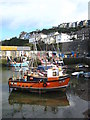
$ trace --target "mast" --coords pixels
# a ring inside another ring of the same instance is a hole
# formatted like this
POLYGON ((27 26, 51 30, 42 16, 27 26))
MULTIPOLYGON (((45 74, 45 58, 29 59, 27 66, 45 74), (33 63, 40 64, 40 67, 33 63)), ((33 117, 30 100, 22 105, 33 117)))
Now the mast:
POLYGON ((59 33, 57 31, 55 34, 56 41, 57 49, 58 56, 60 52, 58 39, 59 35, 59 33))
POLYGON ((34 67, 33 62, 34 64, 35 54, 35 50, 37 50, 36 43, 36 35, 37 34, 33 33, 34 38, 33 43, 34 49, 33 47, 33 51, 32 64, 32 69, 34 67))
MULTIPOLYGON (((46 53, 45 64, 45 70, 47 70, 47 59, 46 61, 47 55, 47 39, 46 42, 46 53)), ((48 35, 47 38, 48 40, 48 35)))

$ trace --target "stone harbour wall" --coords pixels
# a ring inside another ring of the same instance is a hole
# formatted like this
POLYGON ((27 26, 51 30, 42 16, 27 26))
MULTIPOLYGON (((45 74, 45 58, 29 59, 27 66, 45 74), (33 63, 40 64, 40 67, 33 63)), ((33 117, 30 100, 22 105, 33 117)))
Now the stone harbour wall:
POLYGON ((80 56, 85 55, 89 53, 90 53, 90 40, 85 40, 79 41, 81 40, 76 40, 72 42, 67 42, 62 44, 62 51, 63 53, 67 53, 73 51, 77 53, 79 53, 79 55, 82 55, 80 56))

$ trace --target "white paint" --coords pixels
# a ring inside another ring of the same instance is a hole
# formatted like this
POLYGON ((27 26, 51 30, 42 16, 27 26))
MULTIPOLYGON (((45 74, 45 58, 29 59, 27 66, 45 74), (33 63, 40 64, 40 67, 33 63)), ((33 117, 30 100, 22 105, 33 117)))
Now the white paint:
POLYGON ((48 78, 53 76, 53 74, 52 69, 48 69, 47 72, 47 76, 48 78))
POLYGON ((6 51, 6 56, 10 57, 11 51, 6 51))

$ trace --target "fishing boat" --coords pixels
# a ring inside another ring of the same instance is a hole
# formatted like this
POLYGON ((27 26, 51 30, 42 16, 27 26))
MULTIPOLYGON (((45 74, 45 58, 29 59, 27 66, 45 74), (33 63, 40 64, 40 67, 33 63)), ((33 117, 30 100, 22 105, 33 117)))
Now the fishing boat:
POLYGON ((24 73, 30 69, 27 67, 15 67, 15 72, 24 72, 24 73))
POLYGON ((79 71, 81 72, 74 72, 73 71, 72 76, 77 76, 85 74, 84 73, 84 71, 79 71))
MULTIPOLYGON (((29 70, 26 74, 25 72, 23 79, 21 78, 22 79, 16 78, 14 79, 13 77, 9 78, 8 82, 9 86, 9 90, 11 91, 11 89, 20 90, 20 89, 23 90, 29 90, 31 92, 42 92, 57 91, 65 88, 69 85, 70 77, 68 74, 64 73, 63 68, 62 70, 62 66, 60 66, 57 64, 53 65, 55 64, 51 64, 51 61, 50 64, 47 64, 48 60, 47 62, 47 45, 46 47, 46 53, 43 55, 44 61, 45 59, 44 63, 45 61, 44 65, 38 66, 38 68, 36 69, 34 69, 29 72, 29 70)), ((35 47, 36 47, 36 43, 34 40, 34 43, 35 47)), ((32 58, 35 58, 34 54, 32 58)), ((33 50, 35 51, 36 48, 33 50)))
POLYGON ((36 69, 38 70, 35 70, 29 74, 28 73, 24 75, 24 78, 22 79, 17 79, 9 78, 8 85, 9 83, 9 90, 11 90, 11 88, 14 89, 18 90, 20 89, 25 90, 29 90, 31 92, 44 92, 53 91, 57 91, 63 88, 65 88, 69 85, 70 77, 68 74, 63 73, 63 69, 62 71, 61 68, 54 65, 55 66, 47 66, 47 69, 46 66, 42 66, 40 70, 40 66, 36 69), (44 69, 44 70, 42 69, 43 67, 44 69))
MULTIPOLYGON (((40 60, 41 63, 41 65, 51 65, 51 64, 58 65, 58 66, 62 66, 63 69, 67 69, 67 65, 64 64, 63 58, 59 57, 59 54, 57 53, 57 56, 52 55, 52 57, 50 56, 50 57, 53 58, 49 60, 47 59, 47 56, 45 56, 45 53, 44 56, 43 56, 40 58, 40 56, 38 56, 38 59, 40 60), (58 57, 57 57, 58 56, 58 57)), ((52 53, 53 54, 53 53, 52 53)))
POLYGON ((11 62, 10 65, 12 67, 20 67, 20 66, 24 67, 28 66, 29 62, 30 61, 25 61, 27 62, 21 62, 23 63, 19 62, 21 63, 11 62))
POLYGON ((72 76, 77 76, 79 79, 79 76, 87 78, 90 78, 90 72, 79 71, 81 72, 76 72, 72 73, 72 76))

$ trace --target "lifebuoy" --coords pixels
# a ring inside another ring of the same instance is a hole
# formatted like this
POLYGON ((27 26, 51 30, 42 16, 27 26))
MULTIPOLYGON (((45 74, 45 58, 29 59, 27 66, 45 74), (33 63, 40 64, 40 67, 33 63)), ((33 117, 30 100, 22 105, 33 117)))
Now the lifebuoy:
POLYGON ((46 87, 47 85, 47 83, 43 83, 43 87, 46 87))

